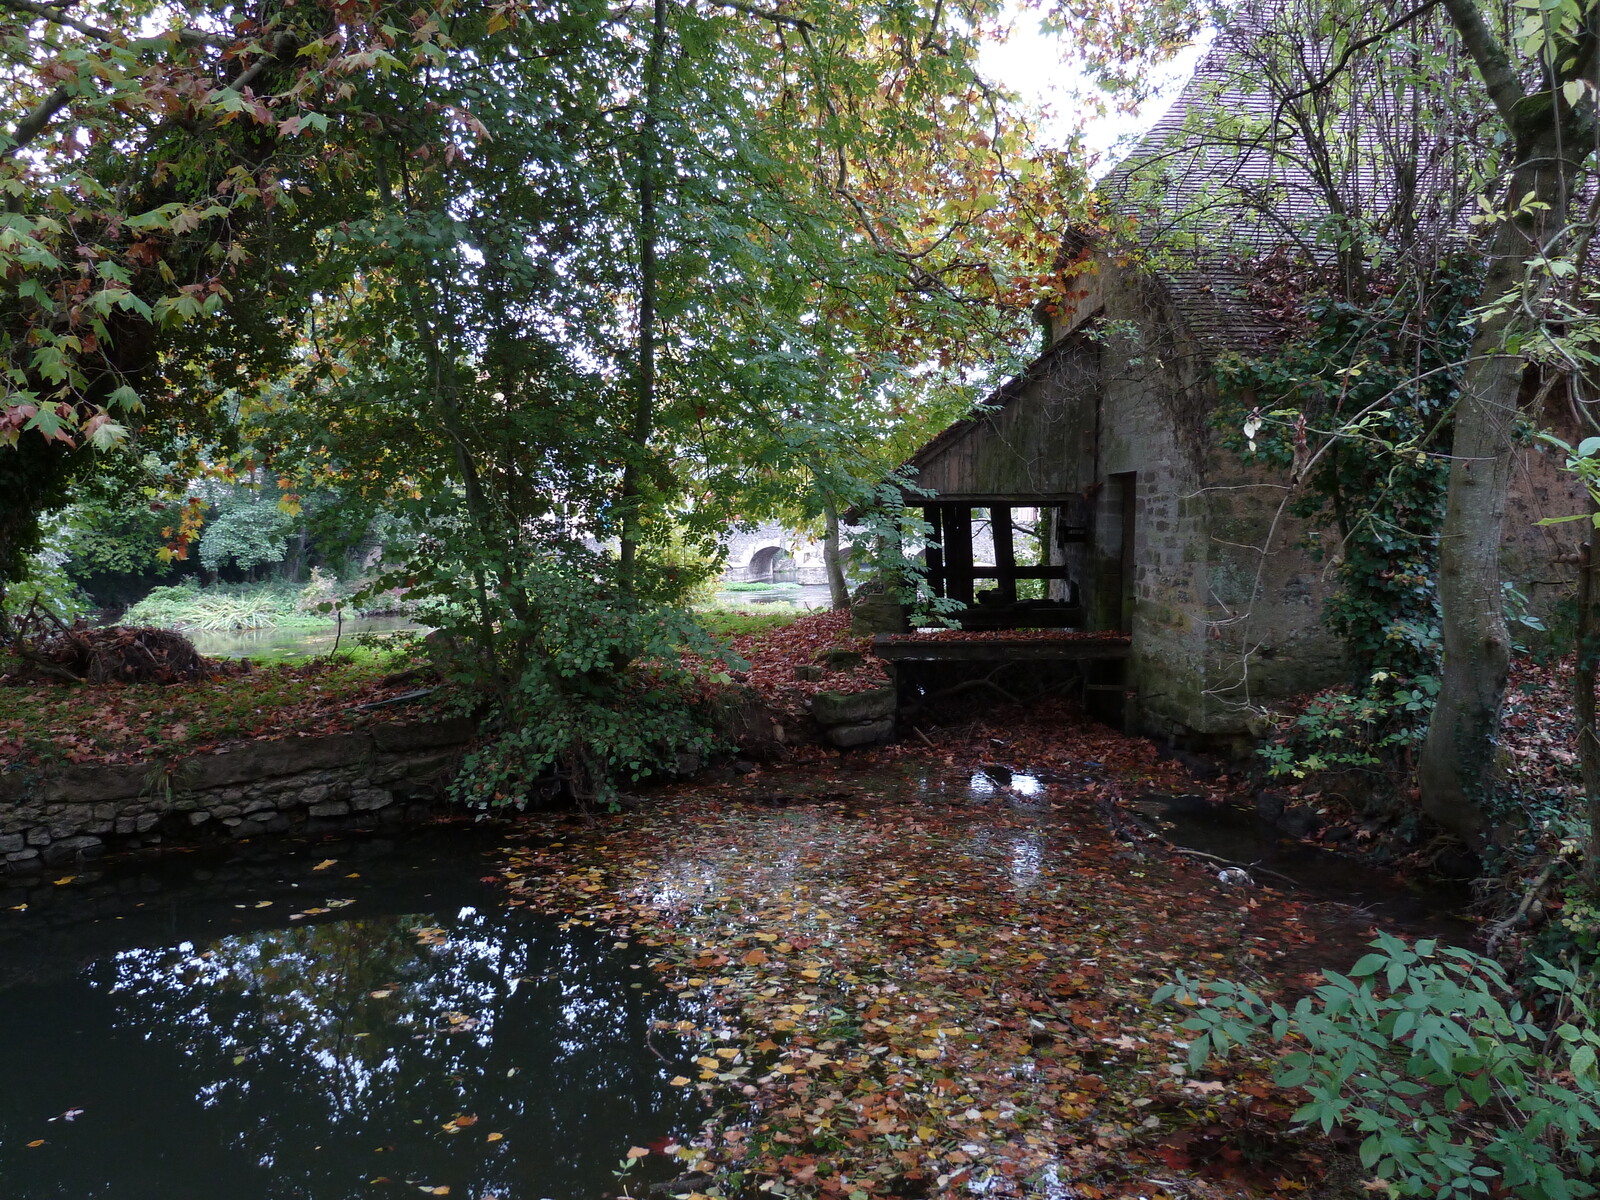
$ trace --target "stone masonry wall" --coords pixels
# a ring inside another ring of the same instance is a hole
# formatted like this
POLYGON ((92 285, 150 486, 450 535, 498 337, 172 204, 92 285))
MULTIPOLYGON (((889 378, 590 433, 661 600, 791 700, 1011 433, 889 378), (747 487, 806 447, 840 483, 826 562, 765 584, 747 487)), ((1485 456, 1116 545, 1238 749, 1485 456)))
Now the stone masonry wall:
POLYGON ((243 838, 364 815, 397 815, 408 805, 440 800, 472 732, 472 722, 460 719, 435 722, 393 722, 355 733, 236 744, 180 760, 104 766, 70 765, 32 771, 13 769, 0 774, 0 870, 12 872, 59 866, 118 847, 132 848, 168 839, 243 838))

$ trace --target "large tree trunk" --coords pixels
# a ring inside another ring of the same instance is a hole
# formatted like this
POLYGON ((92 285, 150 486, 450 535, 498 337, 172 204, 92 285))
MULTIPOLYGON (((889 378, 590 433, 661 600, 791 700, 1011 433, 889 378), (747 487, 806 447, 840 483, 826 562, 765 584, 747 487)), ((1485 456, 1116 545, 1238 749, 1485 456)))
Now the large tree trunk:
MULTIPOLYGON (((1504 617, 1499 558, 1525 367, 1524 358, 1508 346, 1508 336, 1524 323, 1519 305, 1485 319, 1476 334, 1455 417, 1446 511, 1440 542, 1439 590, 1443 638, 1443 666, 1440 692, 1419 763, 1418 778, 1424 811, 1451 832, 1473 843, 1480 842, 1499 777, 1496 738, 1509 664, 1509 640, 1504 617)), ((1522 285, 1528 265, 1551 230, 1560 229, 1576 172, 1551 131, 1520 139, 1507 195, 1514 211, 1499 223, 1488 247, 1490 264, 1481 295, 1486 302, 1497 301, 1522 285), (1517 203, 1530 195, 1549 207, 1517 203)))

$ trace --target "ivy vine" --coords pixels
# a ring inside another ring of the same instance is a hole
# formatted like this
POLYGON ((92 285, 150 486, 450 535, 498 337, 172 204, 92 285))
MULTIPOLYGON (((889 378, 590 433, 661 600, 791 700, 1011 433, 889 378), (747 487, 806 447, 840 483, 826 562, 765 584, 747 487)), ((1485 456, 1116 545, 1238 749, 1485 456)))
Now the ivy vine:
POLYGON ((1460 384, 1457 368, 1469 348, 1472 331, 1468 308, 1477 286, 1471 270, 1458 265, 1431 278, 1427 291, 1399 286, 1358 302, 1322 294, 1300 300, 1295 334, 1263 354, 1227 354, 1214 366, 1221 402, 1212 419, 1222 444, 1249 462, 1295 474, 1301 486, 1290 511, 1312 523, 1305 546, 1316 559, 1333 561, 1339 583, 1323 617, 1347 645, 1356 686, 1348 698, 1309 727, 1293 731, 1319 746, 1267 748, 1275 770, 1298 775, 1327 766, 1367 766, 1420 738, 1437 692, 1440 643, 1437 585, 1438 533, 1443 515, 1452 416, 1460 384))

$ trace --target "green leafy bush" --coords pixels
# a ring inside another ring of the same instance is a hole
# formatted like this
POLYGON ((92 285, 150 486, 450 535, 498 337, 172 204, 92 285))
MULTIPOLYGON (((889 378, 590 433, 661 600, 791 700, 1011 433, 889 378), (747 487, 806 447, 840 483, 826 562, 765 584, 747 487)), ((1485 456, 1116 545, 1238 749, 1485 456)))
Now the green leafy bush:
POLYGON ((1592 1012, 1596 977, 1538 959, 1533 982, 1540 1017, 1516 998, 1500 964, 1473 952, 1427 940, 1412 945, 1382 933, 1347 975, 1325 970, 1326 983, 1289 1010, 1232 981, 1195 981, 1181 974, 1153 998, 1187 1006, 1192 1070, 1265 1032, 1294 1048, 1279 1063, 1275 1080, 1282 1086, 1304 1088, 1310 1098, 1295 1112, 1295 1121, 1324 1129, 1349 1126, 1365 1135, 1359 1151, 1362 1164, 1387 1182, 1392 1196, 1431 1196, 1442 1200, 1496 1194, 1531 1200, 1565 1200, 1596 1195, 1594 1144, 1600 1125, 1599 1033, 1592 1012))
POLYGON ((446 670, 463 685, 462 694, 488 701, 483 745, 467 756, 452 789, 455 798, 473 807, 522 806, 541 780, 554 780, 583 804, 611 804, 620 782, 636 782, 674 767, 679 754, 710 751, 715 741, 699 701, 701 680, 682 664, 686 651, 716 660, 722 652, 689 611, 632 600, 616 591, 607 560, 571 545, 526 567, 511 589, 491 598, 491 628, 485 628, 482 613, 463 603, 446 610, 434 645, 451 648, 446 670))
POLYGON ((191 578, 181 584, 156 588, 124 613, 123 623, 212 632, 224 632, 303 627, 321 628, 332 619, 326 615, 302 611, 298 605, 302 590, 293 584, 271 584, 215 585, 203 588, 191 578))

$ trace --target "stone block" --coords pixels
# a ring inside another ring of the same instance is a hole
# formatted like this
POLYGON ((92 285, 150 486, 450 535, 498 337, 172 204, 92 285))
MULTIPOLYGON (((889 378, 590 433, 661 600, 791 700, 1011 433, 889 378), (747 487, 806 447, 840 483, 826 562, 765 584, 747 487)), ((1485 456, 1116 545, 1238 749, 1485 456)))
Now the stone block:
POLYGON ((372 784, 386 785, 402 780, 425 780, 438 773, 453 770, 460 757, 458 750, 447 750, 436 753, 401 757, 400 756, 381 758, 367 777, 372 784))
POLYGON ((40 846, 48 844, 51 840, 48 830, 42 827, 36 826, 27 830, 26 837, 27 844, 33 846, 40 846))
POLYGON ((116 820, 114 824, 114 831, 117 835, 124 836, 132 835, 137 830, 136 818, 131 816, 124 816, 116 820))
POLYGON ((470 742, 475 734, 475 725, 469 718, 462 717, 447 720, 423 722, 391 722, 376 726, 371 731, 372 742, 380 752, 401 753, 429 750, 444 747, 460 747, 470 742))
POLYGON ((24 849, 24 837, 19 834, 0 835, 0 854, 10 854, 18 852, 24 849))
POLYGON ((104 853, 104 844, 99 837, 88 835, 77 835, 54 843, 42 851, 43 861, 49 865, 58 865, 86 858, 97 857, 104 853))
POLYGON ((131 798, 152 790, 160 777, 160 765, 138 764, 103 766, 75 764, 62 767, 52 772, 40 790, 45 799, 55 802, 84 802, 91 803, 131 798))
POLYGON ((873 721, 832 726, 826 730, 824 735, 831 744, 839 748, 847 748, 877 743, 885 740, 892 736, 894 729, 894 722, 892 717, 873 721))
POLYGON ((854 725, 878 721, 892 717, 895 711, 897 697, 894 687, 885 687, 857 693, 821 692, 811 700, 812 716, 823 726, 854 725))
POLYGON ((240 839, 255 836, 265 832, 266 826, 261 822, 246 819, 239 821, 231 827, 231 834, 240 839))
POLYGON ((349 815, 351 808, 350 803, 343 800, 332 800, 309 806, 308 811, 312 817, 336 817, 349 815))
POLYGON ((212 814, 207 811, 193 811, 188 814, 188 821, 191 826, 197 827, 208 822, 212 819, 212 814))
POLYGON ((358 788, 352 793, 349 804, 352 809, 359 812, 373 811, 386 807, 393 802, 393 796, 389 791, 377 788, 358 788))
POLYGON ((38 849, 30 848, 8 853, 5 858, 8 863, 22 863, 37 859, 40 853, 38 849))
POLYGON ((306 738, 294 738, 271 742, 254 742, 235 745, 222 752, 190 758, 173 771, 174 785, 184 789, 203 790, 275 777, 302 774, 306 772, 364 763, 372 751, 372 738, 364 732, 306 738))
POLYGON ((821 665, 813 664, 803 664, 793 667, 793 675, 796 681, 805 682, 816 682, 821 680, 825 677, 826 671, 821 665))
POLYGON ((155 828, 160 820, 159 815, 154 813, 144 813, 135 819, 135 831, 142 834, 155 828))

